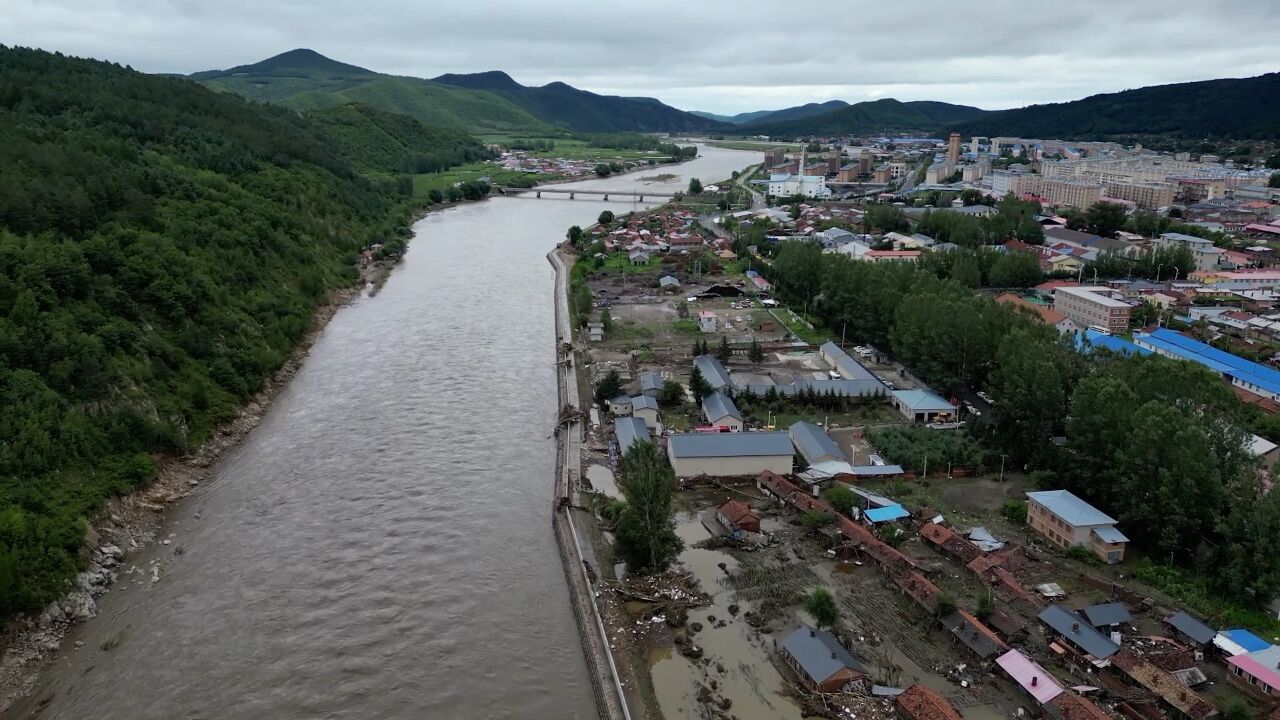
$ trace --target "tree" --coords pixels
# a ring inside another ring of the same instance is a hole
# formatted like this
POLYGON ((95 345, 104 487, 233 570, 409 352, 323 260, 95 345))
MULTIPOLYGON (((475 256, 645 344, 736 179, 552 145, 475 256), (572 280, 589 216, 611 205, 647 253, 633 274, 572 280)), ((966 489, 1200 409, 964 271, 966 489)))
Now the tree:
POLYGON ((703 186, 701 182, 698 178, 691 178, 688 185, 688 191, 690 195, 700 195, 703 191, 703 186))
POLYGON ((567 237, 573 247, 580 247, 584 238, 584 232, 581 227, 574 225, 569 228, 567 232, 567 237))
POLYGON ((1007 334, 995 355, 995 369, 991 376, 990 389, 995 403, 991 408, 993 436, 999 446, 1020 462, 1045 463, 1053 450, 1052 438, 1060 434, 1060 421, 1066 414, 1067 390, 1060 364, 1055 360, 1059 351, 1055 329, 1027 324, 1007 334))
POLYGON ((701 403, 704 397, 712 393, 713 389, 710 384, 705 378, 698 367, 695 365, 691 373, 689 387, 694 397, 695 403, 701 403))
POLYGON ((1226 701, 1222 707, 1222 720, 1253 720, 1254 716, 1242 701, 1233 697, 1226 701))
POLYGON ((683 404, 686 397, 684 387, 677 381, 670 379, 664 381, 661 390, 659 400, 661 405, 669 407, 675 407, 683 404))
POLYGON ((1275 188, 1280 188, 1280 173, 1274 173, 1270 175, 1268 182, 1268 187, 1275 188))
POLYGON ((676 525, 671 505, 675 487, 674 473, 667 459, 658 453, 654 445, 648 442, 636 442, 622 458, 622 481, 626 504, 619 513, 615 535, 618 552, 627 564, 628 573, 649 574, 664 571, 676 558, 684 546, 676 531, 676 525))
POLYGON ((600 316, 600 321, 603 327, 604 332, 607 334, 612 332, 614 325, 610 311, 606 308, 601 311, 600 316))
POLYGON ((599 225, 608 225, 614 222, 615 218, 614 213, 609 210, 604 210, 598 216, 597 220, 599 225))
POLYGON ((1009 288, 1014 287, 1022 288, 1035 286, 1041 281, 1043 274, 1040 268, 1038 259, 1028 252, 1009 251, 1001 255, 993 262, 989 271, 989 277, 988 284, 993 287, 1009 288))
POLYGON ((690 318, 690 311, 688 303, 682 300, 677 304, 677 314, 678 318, 683 320, 690 318))
POLYGON ((827 526, 834 522, 834 518, 830 513, 820 510, 811 510, 802 514, 798 519, 799 524, 809 529, 814 530, 827 526))
POLYGON ((989 590, 983 592, 978 599, 975 614, 978 618, 985 621, 990 616, 994 610, 994 599, 992 594, 989 590))
POLYGON ((873 204, 867 207, 864 217, 864 222, 869 230, 874 230, 884 233, 909 230, 910 224, 902 210, 892 205, 884 204, 873 204))
POLYGON ((1280 169, 1280 151, 1276 151, 1267 157, 1265 163, 1265 167, 1269 169, 1280 169))
POLYGON ((982 273, 973 255, 965 254, 957 257, 951 266, 950 275, 951 279, 957 283, 966 287, 975 288, 981 286, 982 273))
POLYGON ((442 203, 445 199, 444 194, 439 188, 433 188, 428 191, 428 200, 434 204, 442 203))
POLYGON ((1112 237, 1116 232, 1124 227, 1126 219, 1126 212, 1124 207, 1115 203, 1101 202, 1094 202, 1087 210, 1085 214, 1086 225, 1089 231, 1103 237, 1112 237))
POLYGON ((853 509, 856 505, 858 498, 848 487, 839 483, 837 483, 823 493, 823 497, 831 507, 841 514, 846 516, 850 516, 853 509))
POLYGON ((596 383, 594 390, 594 398, 597 403, 603 406, 610 400, 623 394, 623 384, 620 375, 617 370, 611 369, 600 379, 596 383))
POLYGON ((460 187, 456 185, 452 185, 445 190, 445 196, 448 201, 452 203, 461 201, 464 197, 464 193, 460 187))
POLYGON ((761 345, 755 337, 752 337, 751 343, 748 352, 748 358, 751 363, 756 364, 761 364, 764 360, 764 354, 761 345))
POLYGON ((839 620, 839 609, 831 592, 822 586, 811 591, 805 598, 804 605, 805 609, 813 619, 818 628, 823 629, 833 628, 839 620))
POLYGON ((595 174, 600 177, 607 177, 613 173, 612 167, 607 163, 600 163, 595 166, 594 169, 595 174))
POLYGON ((727 336, 722 335, 716 353, 716 358, 723 363, 728 362, 733 353, 727 336))

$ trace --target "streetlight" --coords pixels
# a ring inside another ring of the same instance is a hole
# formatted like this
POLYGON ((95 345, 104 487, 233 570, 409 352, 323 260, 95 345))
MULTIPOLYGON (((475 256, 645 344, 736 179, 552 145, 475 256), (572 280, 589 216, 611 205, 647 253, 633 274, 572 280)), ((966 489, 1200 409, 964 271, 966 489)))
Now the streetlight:
POLYGON ((1163 264, 1159 264, 1157 270, 1157 274, 1155 280, 1156 283, 1158 284, 1160 280, 1160 276, 1163 266, 1163 264))

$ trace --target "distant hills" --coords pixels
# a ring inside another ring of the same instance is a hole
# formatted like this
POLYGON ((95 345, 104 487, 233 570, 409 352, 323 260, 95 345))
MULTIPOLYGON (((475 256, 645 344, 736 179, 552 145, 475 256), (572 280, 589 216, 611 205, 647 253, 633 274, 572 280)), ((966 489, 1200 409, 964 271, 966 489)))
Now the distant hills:
POLYGON ((1280 137, 1280 72, 1250 78, 1209 80, 1147 87, 1115 93, 1101 94, 1070 102, 1029 106, 1025 108, 987 113, 960 123, 956 129, 965 135, 1107 140, 1131 137, 1160 136, 1183 138, 1221 138, 1256 139, 1280 137))
POLYGON ((805 114, 803 110, 814 106, 803 106, 774 114, 737 126, 733 131, 741 133, 775 135, 861 135, 890 132, 933 132, 948 124, 974 119, 988 112, 974 107, 929 101, 902 102, 891 98, 846 105, 833 109, 805 114))
POLYGON ((563 130, 586 132, 673 132, 706 131, 724 127, 721 123, 667 106, 654 98, 628 98, 594 94, 557 81, 541 87, 522 86, 505 73, 496 71, 464 75, 447 74, 433 80, 384 74, 331 59, 311 49, 297 49, 248 65, 196 73, 189 77, 212 88, 301 110, 318 110, 357 102, 379 110, 409 115, 424 123, 483 132, 548 133, 563 130))
POLYGON ((578 89, 561 82, 555 82, 539 87, 522 86, 503 71, 491 71, 473 74, 447 74, 434 78, 433 83, 488 92, 510 101, 545 122, 572 130, 586 132, 696 132, 719 129, 722 123, 668 106, 653 98, 631 98, 601 95, 578 89))
POLYGON ((824 113, 848 106, 850 104, 842 100, 834 100, 822 103, 812 103, 780 110, 771 110, 747 112, 729 116, 693 110, 693 114, 710 119, 739 125, 751 123, 769 122, 796 119, 824 113))
POLYGON ((452 166, 491 157, 491 152, 466 131, 448 126, 425 125, 410 115, 390 112, 359 103, 353 103, 310 112, 308 118, 326 133, 336 154, 356 169, 368 172, 397 173, 420 173, 440 171, 452 166))
POLYGON ((251 99, 274 103, 300 110, 317 110, 356 102, 390 112, 406 114, 426 124, 478 131, 510 131, 527 132, 552 131, 553 127, 496 94, 437 84, 424 79, 387 75, 333 60, 312 50, 299 48, 253 64, 192 74, 190 78, 215 89, 231 92, 251 99))

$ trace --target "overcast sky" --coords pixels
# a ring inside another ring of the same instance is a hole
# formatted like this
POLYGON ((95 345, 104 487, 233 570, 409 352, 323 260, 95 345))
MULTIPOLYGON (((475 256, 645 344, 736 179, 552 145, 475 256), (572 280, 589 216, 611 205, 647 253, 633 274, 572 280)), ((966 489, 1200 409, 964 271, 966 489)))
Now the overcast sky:
POLYGON ((462 0, 0 0, 0 42, 116 61, 147 72, 191 72, 250 63, 293 48, 309 47, 333 58, 383 72, 428 77, 444 73, 503 69, 525 85, 559 80, 598 93, 653 96, 680 108, 732 113, 835 99, 939 100, 999 109, 1162 83, 1255 75, 1280 69, 1280 0, 1072 0, 1068 2, 1005 0, 883 2, 859 0, 649 0, 624 4, 597 0, 462 0))

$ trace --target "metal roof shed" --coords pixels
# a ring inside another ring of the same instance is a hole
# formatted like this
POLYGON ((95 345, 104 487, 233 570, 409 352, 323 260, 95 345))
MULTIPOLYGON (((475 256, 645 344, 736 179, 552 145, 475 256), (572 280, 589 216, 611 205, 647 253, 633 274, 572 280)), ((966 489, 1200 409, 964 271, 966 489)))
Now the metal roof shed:
POLYGON ((1132 622, 1132 616, 1125 604, 1117 602, 1089 606, 1080 611, 1090 624, 1096 627, 1113 626, 1132 622))

